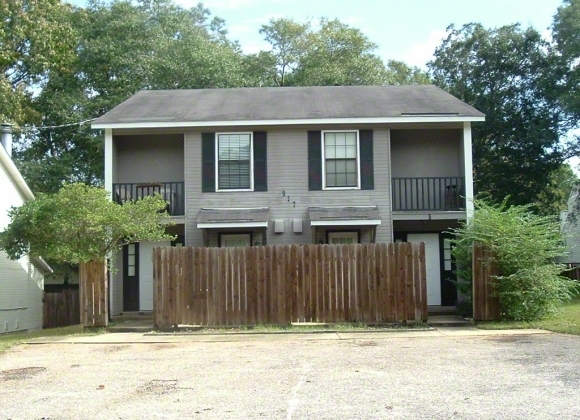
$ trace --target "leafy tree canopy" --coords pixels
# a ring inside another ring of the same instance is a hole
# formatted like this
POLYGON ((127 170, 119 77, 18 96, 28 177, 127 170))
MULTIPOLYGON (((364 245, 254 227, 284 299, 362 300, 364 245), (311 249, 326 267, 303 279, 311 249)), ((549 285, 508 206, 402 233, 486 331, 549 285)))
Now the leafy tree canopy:
POLYGON ((550 46, 534 28, 522 29, 518 24, 488 30, 479 24, 471 23, 458 28, 450 26, 448 36, 436 50, 434 60, 428 64, 434 83, 486 114, 486 122, 473 124, 474 177, 477 191, 484 193, 498 203, 507 195, 511 204, 525 204, 538 201, 541 195, 549 196, 552 192, 546 180, 547 175, 558 169, 566 156, 559 138, 569 127, 568 116, 560 104, 562 70, 561 61, 550 46))
POLYGON ((555 258, 566 255, 560 232, 560 224, 556 216, 540 216, 531 212, 531 206, 508 206, 507 199, 498 205, 493 205, 481 200, 476 200, 474 216, 471 221, 460 228, 453 230, 456 236, 453 253, 457 263, 458 275, 465 283, 459 283, 458 287, 467 293, 471 293, 472 268, 472 246, 475 241, 488 247, 494 253, 500 272, 496 292, 499 297, 502 317, 511 320, 531 320, 541 318, 556 310, 558 304, 572 297, 576 283, 560 275, 565 266, 554 263, 555 258))
POLYGON ((64 186, 57 194, 39 194, 36 200, 29 201, 17 208, 12 208, 9 214, 11 221, 5 231, 0 233, 0 249, 4 250, 11 259, 17 259, 27 254, 43 257, 54 262, 76 264, 97 259, 101 260, 111 251, 125 244, 141 241, 157 241, 173 238, 164 232, 168 215, 165 211, 166 204, 160 196, 153 196, 120 205, 109 200, 108 194, 104 189, 77 183, 64 186))

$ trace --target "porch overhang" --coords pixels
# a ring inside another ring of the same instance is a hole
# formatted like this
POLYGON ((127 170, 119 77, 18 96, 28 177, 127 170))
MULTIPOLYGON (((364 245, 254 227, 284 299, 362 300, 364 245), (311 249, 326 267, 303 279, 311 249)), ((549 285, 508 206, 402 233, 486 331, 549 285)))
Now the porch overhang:
POLYGON ((377 206, 341 206, 339 207, 309 207, 309 218, 313 227, 320 226, 376 226, 381 224, 380 214, 377 206))
POLYGON ((395 212, 395 210, 392 214, 392 220, 453 220, 458 219, 463 220, 467 218, 467 211, 407 211, 395 212))
POLYGON ((268 228, 269 212, 269 207, 260 207, 258 208, 201 208, 197 220, 197 227, 202 229, 237 228, 268 228))

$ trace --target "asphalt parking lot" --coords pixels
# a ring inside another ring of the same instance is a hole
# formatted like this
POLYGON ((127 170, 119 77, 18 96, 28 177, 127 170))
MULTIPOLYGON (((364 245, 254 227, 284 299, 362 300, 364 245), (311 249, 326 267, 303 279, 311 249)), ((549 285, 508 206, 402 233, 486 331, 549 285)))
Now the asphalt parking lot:
POLYGON ((327 339, 320 334, 309 336, 256 336, 243 339, 169 342, 128 343, 53 343, 18 346, 0 356, 0 419, 166 419, 181 418, 204 419, 373 419, 580 419, 580 337, 556 334, 463 336, 415 336, 380 334, 355 335, 342 339, 327 339))

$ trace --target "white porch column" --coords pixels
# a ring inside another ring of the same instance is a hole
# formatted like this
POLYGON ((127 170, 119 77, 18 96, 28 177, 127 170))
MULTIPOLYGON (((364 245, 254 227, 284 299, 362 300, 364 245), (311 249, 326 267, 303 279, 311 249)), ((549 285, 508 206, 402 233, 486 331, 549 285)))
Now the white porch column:
POLYGON ((112 129, 108 128, 109 129, 105 129, 105 133, 104 156, 105 156, 104 169, 105 188, 108 193, 111 200, 112 198, 113 169, 113 142, 112 129))
POLYGON ((473 200, 474 196, 473 179, 472 147, 472 139, 471 122, 464 122, 463 137, 463 142, 465 182, 466 211, 468 220, 473 217, 474 209, 473 200))
MULTIPOLYGON (((105 160, 104 165, 104 172, 105 188, 109 195, 109 199, 112 200, 113 166, 113 144, 112 129, 105 129, 104 156, 105 160)), ((114 311, 114 306, 113 297, 116 292, 112 274, 110 269, 107 272, 109 283, 109 306, 110 310, 109 317, 114 311)), ((111 262, 111 258, 117 258, 118 256, 109 254, 107 257, 107 263, 111 262)))

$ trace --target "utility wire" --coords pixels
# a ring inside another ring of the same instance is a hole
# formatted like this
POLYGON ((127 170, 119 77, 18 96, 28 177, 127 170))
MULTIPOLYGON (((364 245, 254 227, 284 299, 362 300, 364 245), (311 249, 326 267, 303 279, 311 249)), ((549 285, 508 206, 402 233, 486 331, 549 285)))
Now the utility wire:
POLYGON ((66 124, 49 126, 44 126, 24 127, 22 128, 22 132, 36 131, 52 129, 68 127, 80 125, 96 120, 98 118, 93 118, 91 119, 85 120, 78 122, 66 124))

